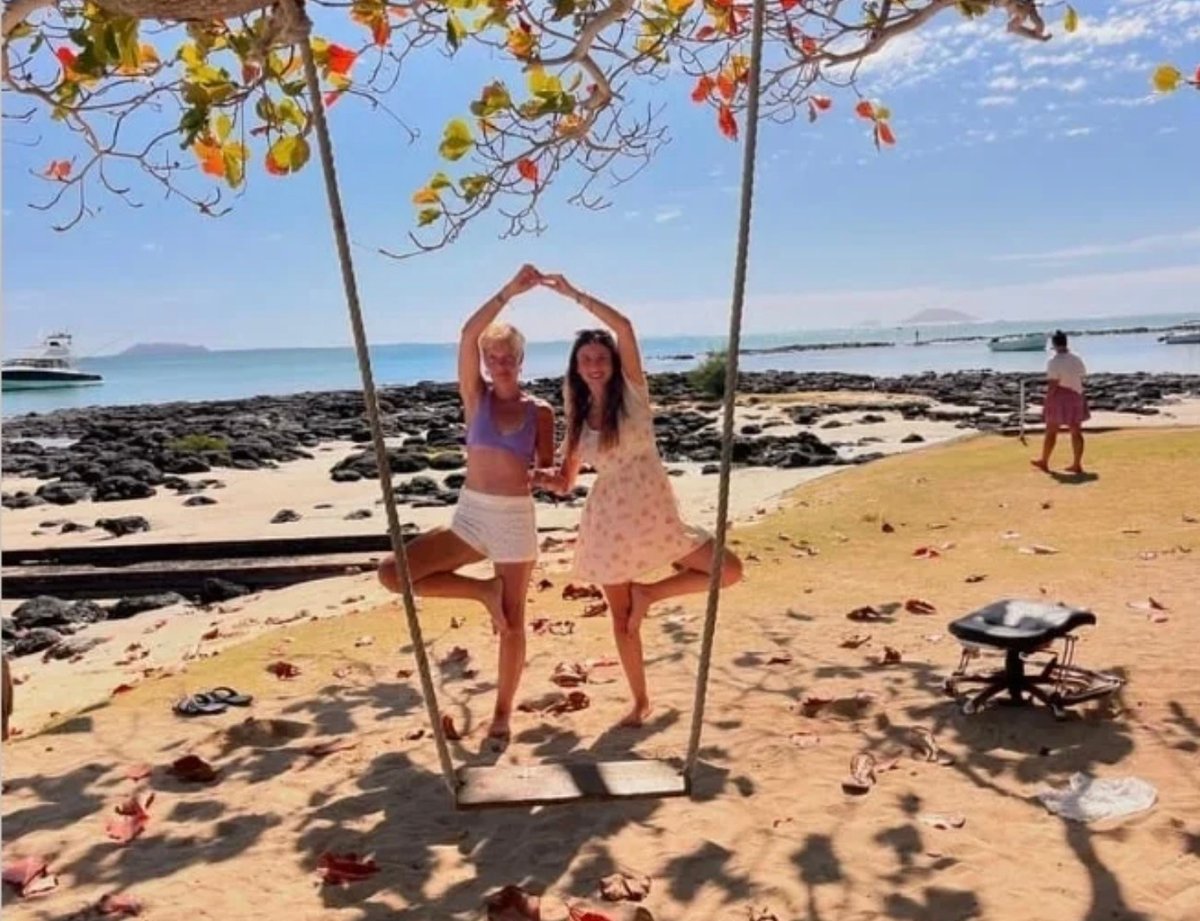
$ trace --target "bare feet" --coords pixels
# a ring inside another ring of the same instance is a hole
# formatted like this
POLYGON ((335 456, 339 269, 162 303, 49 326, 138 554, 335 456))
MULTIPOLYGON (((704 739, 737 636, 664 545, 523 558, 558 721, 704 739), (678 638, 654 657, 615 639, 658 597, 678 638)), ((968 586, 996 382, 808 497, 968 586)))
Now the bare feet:
POLYGON ((1044 472, 1049 473, 1049 468, 1047 462, 1039 459, 1034 459, 1030 461, 1032 466, 1044 472))
POLYGON ((619 721, 618 726, 629 728, 637 728, 643 726, 645 722, 649 717, 652 707, 648 699, 644 701, 635 701, 630 711, 619 721))
POLYGON ((1066 472, 1071 474, 1078 475, 1082 475, 1084 471, 1080 464, 1073 464, 1066 468, 1066 472))
POLYGON ((494 634, 504 634, 509 630, 503 607, 503 581, 497 576, 488 581, 485 597, 483 602, 488 611, 492 621, 494 634))
POLYGON ((632 583, 630 591, 630 609, 626 624, 626 633, 630 635, 636 635, 647 614, 652 601, 647 587, 637 583, 632 583))

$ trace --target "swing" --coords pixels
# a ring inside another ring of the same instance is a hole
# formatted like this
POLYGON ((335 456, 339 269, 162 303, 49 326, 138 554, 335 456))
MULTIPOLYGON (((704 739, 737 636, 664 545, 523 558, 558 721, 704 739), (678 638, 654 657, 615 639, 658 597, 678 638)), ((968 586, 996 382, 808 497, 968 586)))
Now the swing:
MULTIPOLYGON (((753 0, 747 119, 725 389, 716 532, 689 742, 682 765, 666 760, 628 760, 510 766, 464 767, 456 771, 445 739, 430 666, 415 605, 395 498, 327 120, 310 41, 311 23, 300 0, 281 0, 277 8, 283 19, 284 39, 299 46, 351 326, 394 557, 400 576, 402 600, 443 779, 459 810, 534 806, 585 801, 690 796, 698 756, 719 599, 721 566, 726 540, 736 386, 752 206, 765 0, 753 0)), ((268 6, 267 0, 101 0, 103 6, 142 19, 232 18, 268 6)))

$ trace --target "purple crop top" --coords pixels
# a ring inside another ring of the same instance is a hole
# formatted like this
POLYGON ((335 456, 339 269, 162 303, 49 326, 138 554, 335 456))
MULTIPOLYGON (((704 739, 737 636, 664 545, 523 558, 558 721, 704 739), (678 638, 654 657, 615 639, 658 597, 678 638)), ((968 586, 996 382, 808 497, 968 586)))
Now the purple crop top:
POLYGON ((531 400, 528 404, 524 424, 516 432, 507 433, 501 432, 496 428, 492 410, 493 390, 487 388, 466 433, 466 445, 471 446, 482 446, 505 450, 524 460, 532 460, 536 443, 536 406, 531 400))

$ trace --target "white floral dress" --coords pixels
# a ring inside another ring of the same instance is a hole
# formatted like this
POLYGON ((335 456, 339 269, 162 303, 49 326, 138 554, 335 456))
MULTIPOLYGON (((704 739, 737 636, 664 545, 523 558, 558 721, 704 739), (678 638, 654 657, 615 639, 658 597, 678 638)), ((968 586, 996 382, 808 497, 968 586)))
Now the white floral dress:
POLYGON ((647 385, 636 386, 625 378, 625 417, 621 420, 619 443, 606 451, 600 448, 599 433, 585 424, 580 441, 580 459, 596 468, 598 475, 589 492, 581 518, 574 557, 573 576, 601 585, 625 583, 685 556, 711 538, 705 530, 687 524, 681 519, 675 494, 657 448, 647 385))

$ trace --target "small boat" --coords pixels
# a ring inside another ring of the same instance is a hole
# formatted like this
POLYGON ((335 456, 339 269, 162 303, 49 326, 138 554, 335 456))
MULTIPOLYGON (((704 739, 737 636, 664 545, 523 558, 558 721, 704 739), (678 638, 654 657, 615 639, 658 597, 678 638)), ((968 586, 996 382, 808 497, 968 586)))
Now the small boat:
POLYGON ((1045 351, 1047 338, 1044 333, 1024 333, 1019 334, 1000 336, 991 338, 988 342, 988 347, 991 351, 1002 352, 1012 352, 1045 351))
POLYGON ((1193 330, 1182 330, 1170 333, 1160 338, 1160 341, 1166 344, 1200 344, 1200 329, 1193 330))
POLYGON ((71 348, 72 338, 70 334, 61 332, 52 334, 43 340, 42 351, 37 355, 7 359, 0 366, 0 376, 3 391, 56 388, 100 384, 103 380, 101 375, 80 370, 76 365, 71 348))

